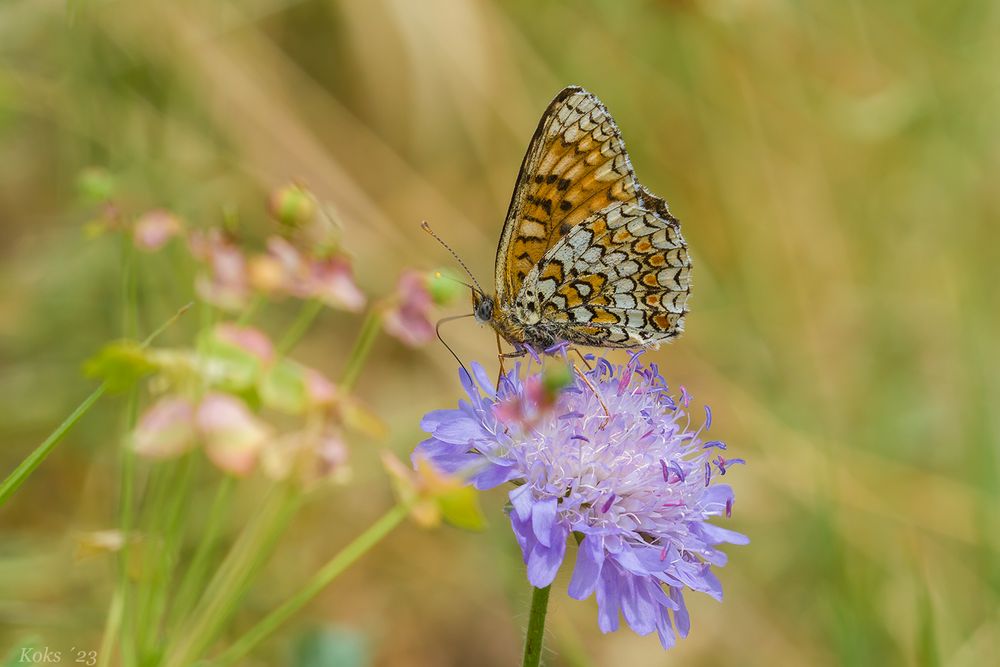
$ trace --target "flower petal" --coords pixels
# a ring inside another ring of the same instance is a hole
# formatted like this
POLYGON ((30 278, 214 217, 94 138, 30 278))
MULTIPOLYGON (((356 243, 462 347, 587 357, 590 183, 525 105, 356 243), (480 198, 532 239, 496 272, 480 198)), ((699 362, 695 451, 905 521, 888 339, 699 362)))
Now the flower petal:
POLYGON ((558 502, 555 498, 548 498, 534 504, 532 510, 532 524, 535 535, 539 542, 546 547, 552 546, 550 539, 554 522, 556 517, 556 513, 558 502))
POLYGON ((620 574, 613 567, 604 567, 596 591, 596 595, 598 607, 598 622, 600 630, 605 633, 612 632, 618 629, 621 594, 620 590, 622 583, 620 574))
POLYGON ((564 558, 566 546, 566 539, 556 541, 551 547, 546 547, 539 543, 535 544, 528 559, 527 568, 527 577, 532 586, 539 588, 546 587, 552 583, 564 558))
POLYGON ((590 596, 596 588, 600 579, 601 570, 604 562, 603 536, 590 534, 586 536, 580 544, 578 550, 576 563, 571 581, 569 585, 569 595, 574 598, 582 600, 590 596))
POLYGON ((514 510, 521 521, 526 522, 531 518, 533 497, 530 485, 525 484, 516 488, 509 493, 509 498, 512 504, 514 510))

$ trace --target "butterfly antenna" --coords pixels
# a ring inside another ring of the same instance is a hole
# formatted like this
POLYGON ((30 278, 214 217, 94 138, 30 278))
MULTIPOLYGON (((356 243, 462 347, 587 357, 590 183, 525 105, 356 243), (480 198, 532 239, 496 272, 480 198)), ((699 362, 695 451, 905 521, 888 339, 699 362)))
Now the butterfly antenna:
POLYGON ((481 294, 485 294, 472 272, 465 263, 453 249, 446 243, 434 232, 426 221, 422 221, 421 228, 439 242, 453 257, 465 271, 471 279, 474 285, 474 289, 481 294))
POLYGON ((441 325, 447 322, 474 316, 472 313, 443 318, 436 323, 435 328, 435 332, 438 339, 452 355, 460 365, 466 373, 471 379, 471 375, 462 361, 454 351, 443 338, 440 332, 441 325))

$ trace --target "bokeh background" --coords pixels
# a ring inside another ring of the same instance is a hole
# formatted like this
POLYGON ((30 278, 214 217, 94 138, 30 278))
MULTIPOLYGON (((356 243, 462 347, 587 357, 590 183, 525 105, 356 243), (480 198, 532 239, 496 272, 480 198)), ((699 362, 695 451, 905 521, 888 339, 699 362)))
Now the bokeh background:
MULTIPOLYGON (((123 211, 166 206, 194 224, 216 223, 230 210, 264 226, 263 202, 271 189, 296 178, 338 209, 361 286, 372 295, 387 292, 402 267, 433 268, 451 260, 417 225, 428 219, 485 282, 492 274, 495 246, 521 156, 540 113, 564 84, 582 84, 602 97, 621 127, 640 181, 669 200, 693 252, 695 290, 685 338, 651 355, 715 413, 717 434, 750 463, 732 474, 738 500, 730 526, 752 537, 721 573, 725 602, 690 595, 693 635, 665 654, 654 637, 598 633, 594 603, 552 595, 549 665, 988 665, 1000 657, 1000 354, 998 316, 1000 174, 1000 4, 993 2, 789 2, 781 0, 535 1, 288 0, 141 2, 6 0, 0 7, 0 468, 5 475, 94 385, 80 374, 80 362, 120 332, 120 246, 107 239, 86 240, 81 229, 93 213, 76 192, 80 171, 97 165, 115 176, 123 211)), ((289 664, 304 632, 327 626, 355 638, 373 666, 510 665, 518 661, 529 592, 498 492, 482 497, 491 525, 484 534, 405 525, 260 648, 248 664, 289 664)), ((0 513, 0 652, 31 635, 53 648, 97 647, 114 576, 110 558, 77 556, 76 536, 114 523, 122 400, 101 402, 0 513)), ((419 415, 458 399, 455 362, 440 345, 415 352, 384 338, 357 389, 392 428, 387 442, 352 442, 354 480, 311 504, 296 521, 236 621, 244 629, 393 502, 377 453, 384 447, 405 456, 420 438, 419 415)), ((140 328, 147 333, 191 295, 191 277, 166 255, 144 257, 140 270, 140 328)), ((335 374, 361 319, 328 310, 296 355, 335 374)), ((492 362, 493 335, 471 323, 454 323, 446 333, 461 357, 492 362)), ((261 326, 279 332, 295 312, 279 304, 265 309, 261 326)), ((193 330, 182 321, 163 341, 179 345, 193 330)), ((253 481, 240 496, 252 512, 253 481)))

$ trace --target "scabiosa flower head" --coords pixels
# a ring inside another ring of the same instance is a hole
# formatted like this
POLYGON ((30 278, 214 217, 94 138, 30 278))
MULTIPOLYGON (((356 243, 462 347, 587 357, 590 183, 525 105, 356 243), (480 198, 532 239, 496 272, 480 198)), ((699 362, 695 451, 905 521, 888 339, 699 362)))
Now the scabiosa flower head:
POLYGON ((569 594, 579 600, 596 593, 601 631, 617 630, 620 613, 635 632, 645 635, 655 630, 665 649, 674 644, 674 632, 686 637, 690 625, 681 591, 686 587, 721 599, 721 587, 711 568, 726 563, 726 555, 715 547, 721 543, 747 544, 746 536, 708 523, 710 517, 730 514, 734 496, 730 487, 717 479, 741 459, 725 459, 718 453, 726 446, 718 441, 703 442, 702 432, 710 426, 710 410, 702 427, 692 431, 688 392, 673 397, 655 364, 642 365, 638 354, 623 366, 613 366, 601 357, 591 371, 574 375, 549 404, 539 404, 546 394, 536 389, 546 376, 528 367, 523 381, 517 368, 502 379, 497 392, 482 367, 473 363, 475 382, 463 371, 461 375, 469 400, 460 402, 458 409, 427 413, 421 426, 432 435, 418 446, 414 456, 427 458, 444 472, 463 475, 481 490, 512 481, 510 521, 524 558, 530 583, 536 587, 550 586, 564 560, 570 535, 579 543, 569 594))

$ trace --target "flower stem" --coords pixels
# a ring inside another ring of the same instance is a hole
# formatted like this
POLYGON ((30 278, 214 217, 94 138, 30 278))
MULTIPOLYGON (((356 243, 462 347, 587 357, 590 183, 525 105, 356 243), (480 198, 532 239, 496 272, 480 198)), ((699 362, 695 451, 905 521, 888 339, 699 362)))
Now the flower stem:
MULTIPOLYGON (((10 497, 45 459, 57 445, 107 390, 106 384, 102 384, 89 395, 55 430, 9 474, 0 486, 0 508, 4 505, 10 497)), ((168 327, 191 306, 188 304, 181 309, 142 343, 144 348, 156 337, 168 327)))
POLYGON ((172 619, 168 625, 173 629, 189 613, 197 600, 198 592, 203 589, 211 560, 222 528, 223 520, 230 508, 232 492, 235 486, 234 478, 225 474, 220 482, 196 551, 188 566, 171 608, 172 619))
POLYGON ((106 391, 107 386, 103 383, 87 397, 74 411, 43 443, 24 459, 10 475, 0 485, 0 507, 4 504, 9 498, 42 462, 80 419, 106 391))
POLYGON ((323 302, 314 299, 306 302, 301 308, 297 317, 285 335, 281 340, 277 346, 277 351, 279 355, 284 356, 297 344, 324 306, 323 302))
POLYGON ((341 381, 341 387, 345 390, 350 389, 359 377, 362 369, 380 330, 382 316, 380 310, 376 308, 369 311, 363 324, 360 332, 348 359, 347 368, 341 381))
POLYGON ((168 667, 186 667, 196 661, 213 640, 239 602, 253 576, 270 554, 288 521, 299 505, 301 494, 287 484, 272 489, 270 496, 244 529, 208 585, 200 601, 188 616, 187 622, 175 635, 179 641, 175 642, 163 663, 168 667))
POLYGON ((272 632, 317 595, 335 578, 366 553, 387 535, 407 516, 410 506, 401 503, 395 506, 339 552, 330 560, 296 593, 283 604, 269 614, 212 662, 221 666, 233 664, 239 660, 272 632))
POLYGON ((543 588, 533 588, 529 622, 525 640, 524 654, 522 663, 523 667, 539 667, 543 644, 544 627, 551 585, 543 588))

